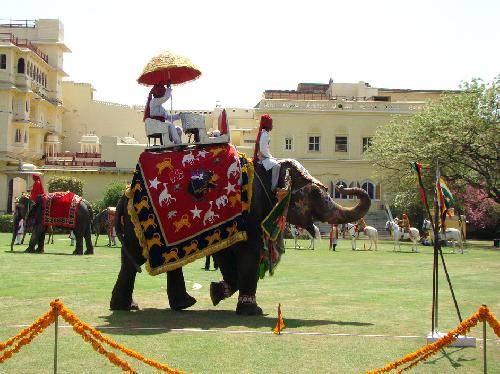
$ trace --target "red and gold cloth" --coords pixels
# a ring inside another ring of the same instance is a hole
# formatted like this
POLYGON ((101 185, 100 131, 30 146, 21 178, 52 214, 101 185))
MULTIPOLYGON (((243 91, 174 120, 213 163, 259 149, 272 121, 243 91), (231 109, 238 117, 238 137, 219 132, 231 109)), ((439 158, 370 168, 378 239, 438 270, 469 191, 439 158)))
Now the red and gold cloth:
POLYGON ((253 179, 253 165, 246 156, 237 152, 233 145, 224 145, 191 147, 183 150, 165 151, 157 153, 145 152, 141 153, 128 194, 128 212, 134 225, 135 231, 143 250, 143 255, 147 260, 147 269, 152 276, 178 268, 197 259, 216 252, 246 238, 244 216, 248 211, 251 199, 251 187, 253 179))
POLYGON ((74 228, 77 221, 77 210, 82 198, 72 192, 66 191, 68 192, 56 192, 44 194, 42 199, 43 205, 43 215, 42 221, 44 226, 50 225, 58 227, 74 228))

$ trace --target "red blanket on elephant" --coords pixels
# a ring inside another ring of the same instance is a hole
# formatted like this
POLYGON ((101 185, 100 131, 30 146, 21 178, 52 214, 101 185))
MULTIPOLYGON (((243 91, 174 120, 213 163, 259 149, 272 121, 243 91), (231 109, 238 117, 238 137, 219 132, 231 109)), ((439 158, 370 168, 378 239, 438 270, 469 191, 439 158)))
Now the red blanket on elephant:
POLYGON ((253 177, 253 164, 243 154, 239 154, 233 145, 219 145, 215 146, 200 146, 179 151, 145 152, 141 154, 132 182, 131 187, 127 193, 129 200, 128 212, 134 224, 136 234, 142 246, 144 257, 148 259, 147 270, 153 275, 178 268, 196 259, 216 252, 246 238, 243 216, 248 211, 253 177))
POLYGON ((42 217, 43 225, 50 225, 69 228, 74 228, 77 221, 77 210, 82 197, 68 191, 66 192, 55 192, 43 195, 43 213, 42 217))

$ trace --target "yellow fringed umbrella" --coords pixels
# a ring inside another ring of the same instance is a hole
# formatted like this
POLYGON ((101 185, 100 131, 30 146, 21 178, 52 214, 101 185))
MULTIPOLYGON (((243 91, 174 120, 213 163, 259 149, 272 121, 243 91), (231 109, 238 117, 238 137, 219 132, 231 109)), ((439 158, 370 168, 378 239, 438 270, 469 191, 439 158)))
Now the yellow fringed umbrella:
POLYGON ((174 84, 180 84, 197 79, 201 75, 201 71, 186 57, 167 51, 152 58, 146 66, 138 79, 137 78, 138 83, 146 85, 165 84, 169 83, 174 84))

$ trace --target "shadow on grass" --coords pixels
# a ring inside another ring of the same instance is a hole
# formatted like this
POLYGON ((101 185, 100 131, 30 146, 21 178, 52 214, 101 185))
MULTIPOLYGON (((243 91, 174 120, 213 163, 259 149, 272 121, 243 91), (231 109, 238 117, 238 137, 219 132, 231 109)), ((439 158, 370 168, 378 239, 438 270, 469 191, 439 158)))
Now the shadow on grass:
POLYGON ((425 364, 432 365, 436 364, 437 362, 438 361, 444 358, 448 360, 450 364, 453 368, 458 368, 462 366, 461 362, 468 362, 477 360, 474 358, 468 359, 469 358, 464 358, 462 354, 459 357, 455 358, 451 356, 454 355, 465 349, 464 347, 456 349, 454 351, 448 352, 446 350, 442 349, 440 350, 441 354, 441 356, 437 357, 433 360, 429 360, 425 362, 425 364))
MULTIPOLYGON (((224 329, 230 327, 245 327, 251 329, 267 327, 271 329, 275 326, 277 320, 276 316, 242 316, 238 315, 232 310, 196 310, 174 311, 167 309, 158 309, 148 308, 133 312, 113 311, 109 316, 100 316, 100 318, 106 321, 106 325, 95 326, 99 329, 103 329, 108 334, 150 335, 155 334, 160 334, 175 329, 190 328, 206 330, 213 329, 224 329)), ((288 328, 295 328, 328 325, 347 325, 360 327, 373 325, 372 323, 349 321, 340 321, 305 319, 297 319, 285 318, 285 323, 288 328)))
MULTIPOLYGON (((17 251, 13 250, 15 251, 6 250, 5 253, 16 254, 35 255, 46 255, 65 256, 76 256, 78 255, 73 255, 73 253, 67 253, 53 252, 49 252, 45 251, 42 253, 37 252, 33 252, 17 251)), ((87 257, 90 255, 88 255, 84 256, 87 257)), ((83 255, 81 255, 82 256, 83 258, 83 255)))

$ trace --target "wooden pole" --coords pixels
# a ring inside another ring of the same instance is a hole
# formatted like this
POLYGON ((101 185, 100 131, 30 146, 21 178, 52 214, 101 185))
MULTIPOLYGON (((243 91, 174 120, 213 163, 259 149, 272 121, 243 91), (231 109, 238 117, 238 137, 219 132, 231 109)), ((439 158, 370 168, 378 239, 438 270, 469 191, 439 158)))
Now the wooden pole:
POLYGON ((55 320, 55 332, 54 351, 54 374, 57 374, 57 366, 58 342, 58 313, 57 309, 54 308, 55 320))
POLYGON ((483 370, 484 374, 487 374, 487 357, 486 342, 486 320, 484 320, 483 323, 483 370))

